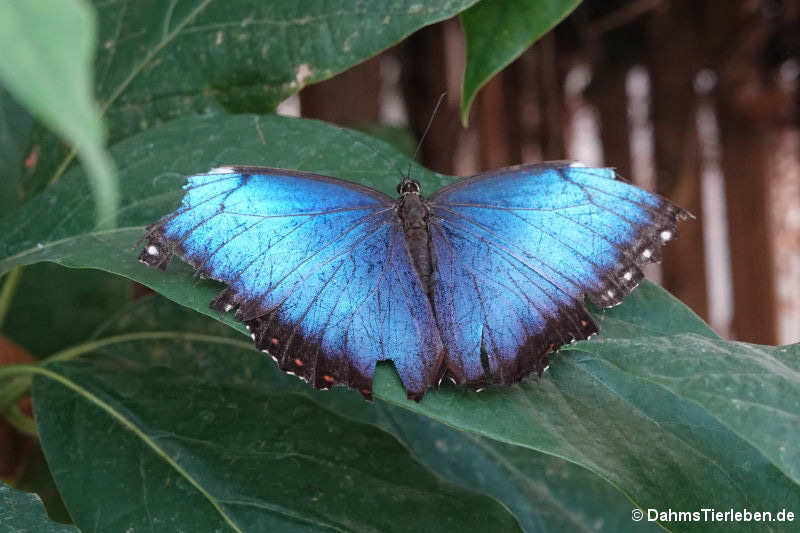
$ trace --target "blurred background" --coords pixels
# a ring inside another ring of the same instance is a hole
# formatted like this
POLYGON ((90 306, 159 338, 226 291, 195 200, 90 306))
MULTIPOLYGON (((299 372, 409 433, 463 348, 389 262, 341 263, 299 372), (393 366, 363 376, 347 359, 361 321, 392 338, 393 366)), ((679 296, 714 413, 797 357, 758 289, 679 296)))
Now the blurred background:
POLYGON ((305 89, 279 106, 281 114, 317 118, 352 127, 368 129, 412 151, 441 92, 448 94, 419 153, 422 165, 446 174, 465 175, 512 164, 562 159, 615 167, 620 175, 647 189, 656 191, 695 214, 698 219, 681 225, 682 237, 665 248, 664 261, 646 273, 693 309, 723 337, 765 344, 783 344, 800 341, 800 146, 798 84, 800 73, 800 2, 791 0, 586 0, 569 17, 486 85, 478 95, 467 130, 461 126, 458 107, 465 47, 457 18, 423 29, 394 48, 330 80, 305 89))

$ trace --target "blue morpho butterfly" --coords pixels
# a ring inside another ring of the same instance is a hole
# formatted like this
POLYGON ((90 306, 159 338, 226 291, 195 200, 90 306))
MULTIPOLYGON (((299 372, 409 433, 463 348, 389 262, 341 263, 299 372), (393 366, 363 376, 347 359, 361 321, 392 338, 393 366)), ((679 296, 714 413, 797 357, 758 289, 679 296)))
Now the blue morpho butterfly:
POLYGON ((204 275, 229 285, 210 304, 221 313, 236 309, 235 318, 247 326, 257 348, 271 355, 283 371, 297 375, 319 389, 343 383, 370 397, 376 361, 392 360, 409 398, 420 400, 427 388, 436 387, 444 376, 477 388, 491 383, 512 384, 534 371, 540 376, 549 363, 547 356, 565 343, 589 337, 599 330, 584 306, 584 296, 603 308, 618 304, 642 280, 641 266, 659 259, 662 244, 677 236, 676 222, 691 215, 667 200, 617 179, 613 169, 584 167, 558 162, 509 167, 459 180, 423 198, 419 182, 403 176, 396 199, 373 189, 329 176, 276 168, 229 166, 188 177, 181 208, 148 228, 148 243, 138 259, 163 270, 174 253, 204 275))

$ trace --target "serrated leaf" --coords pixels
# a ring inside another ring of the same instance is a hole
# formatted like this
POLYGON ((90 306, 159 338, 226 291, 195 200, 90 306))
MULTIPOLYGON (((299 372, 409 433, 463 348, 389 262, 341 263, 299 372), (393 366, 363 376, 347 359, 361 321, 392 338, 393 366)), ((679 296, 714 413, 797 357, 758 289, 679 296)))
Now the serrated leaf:
POLYGON ((550 30, 580 4, 580 0, 482 0, 461 14, 461 20, 466 39, 466 66, 462 87, 461 105, 462 123, 467 126, 470 108, 479 89, 492 77, 515 59, 537 40, 550 30))
POLYGON ((57 523, 53 521, 48 517, 41 499, 35 494, 20 491, 12 488, 0 482, 0 530, 9 533, 77 533, 77 529, 71 526, 57 523))
POLYGON ((4 51, 0 63, 0 79, 8 90, 50 128, 72 144, 88 170, 97 214, 96 218, 100 227, 113 227, 118 198, 113 162, 105 151, 103 126, 93 100, 91 65, 96 42, 95 14, 83 0, 65 0, 53 3, 47 0, 27 0, 23 2, 4 0, 0 2, 0 48, 4 51))

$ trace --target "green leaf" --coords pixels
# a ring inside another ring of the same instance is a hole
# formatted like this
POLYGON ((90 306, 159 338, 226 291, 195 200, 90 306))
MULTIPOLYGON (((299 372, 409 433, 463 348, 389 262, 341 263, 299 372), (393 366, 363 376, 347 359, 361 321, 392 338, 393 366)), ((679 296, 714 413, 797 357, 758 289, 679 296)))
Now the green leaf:
POLYGON ((9 533, 73 533, 77 531, 74 527, 54 522, 48 517, 40 498, 35 494, 19 491, 0 482, 0 530, 9 533))
POLYGON ((645 280, 625 300, 623 305, 602 311, 589 304, 604 337, 624 338, 651 335, 670 335, 682 333, 694 333, 711 338, 718 338, 715 332, 691 309, 657 285, 645 280))
POLYGON ((340 0, 318 2, 229 0, 225 2, 192 0, 179 2, 148 1, 121 5, 116 2, 97 2, 101 44, 98 56, 98 97, 108 109, 113 139, 119 139, 159 122, 189 113, 217 112, 223 109, 235 113, 272 111, 282 100, 309 84, 324 80, 363 61, 400 41, 422 27, 451 17, 473 4, 476 0, 439 0, 435 1, 399 0, 378 5, 340 0))
MULTIPOLYGON (((602 530, 619 532, 631 530, 644 531, 647 526, 630 521, 631 502, 602 479, 583 468, 558 458, 522 447, 508 445, 455 430, 433 420, 379 400, 369 403, 364 401, 360 394, 340 388, 329 391, 314 391, 294 378, 278 373, 271 359, 260 356, 233 360, 228 358, 202 359, 179 357, 160 358, 157 363, 180 373, 202 375, 203 381, 217 384, 242 382, 241 376, 248 376, 250 386, 258 390, 290 390, 305 394, 319 405, 352 419, 378 425, 401 440, 421 462, 447 480, 462 487, 492 496, 507 505, 527 532, 594 531, 602 524, 602 530)), ((223 325, 154 296, 136 301, 121 309, 97 334, 97 338, 109 338, 138 332, 177 331, 237 338, 237 334, 223 325)))
MULTIPOLYGON (((24 107, 14 100, 7 91, 0 85, 0 212, 7 212, 21 204, 23 197, 20 185, 24 176, 25 160, 29 155, 27 151, 34 124, 33 117, 26 111, 24 107)), ((34 154, 37 159, 39 154, 34 154)))
POLYGON ((117 185, 113 163, 104 148, 103 126, 93 100, 91 67, 96 38, 94 13, 83 0, 65 0, 53 3, 47 0, 27 0, 23 2, 5 0, 0 3, 0 49, 4 50, 0 65, 0 79, 11 93, 49 127, 72 144, 88 170, 96 209, 98 225, 102 227, 113 227, 118 199, 117 185))
POLYGON ((99 271, 67 269, 53 263, 41 263, 30 266, 23 271, 15 297, 2 324, 2 333, 26 349, 33 355, 40 358, 88 338, 99 325, 118 309, 130 300, 133 292, 131 281, 99 271))
MULTIPOLYGON (((452 429, 445 425, 378 400, 372 409, 359 409, 358 414, 373 421, 399 437, 425 465, 452 482, 491 495, 506 504, 514 513, 526 532, 625 531, 661 531, 656 524, 638 524, 630 520, 631 502, 601 478, 567 461, 519 446, 513 446, 452 429)), ((344 411, 340 401, 335 405, 338 412, 344 411)))
POLYGON ((691 333, 666 337, 642 337, 629 339, 607 338, 575 347, 601 359, 630 374, 657 384, 680 397, 692 400, 760 451, 796 483, 800 484, 800 451, 796 445, 800 440, 800 344, 782 347, 770 347, 711 339, 691 333))
MULTIPOLYGON (((247 357, 197 357, 182 350, 165 356, 156 350, 151 350, 147 360, 136 354, 137 344, 101 347, 98 356, 117 360, 131 357, 145 365, 167 368, 179 375, 197 376, 205 384, 247 386, 255 391, 272 392, 283 390, 304 394, 318 405, 351 419, 377 425, 399 438, 420 461, 445 479, 464 488, 493 496, 507 505, 514 513, 526 531, 597 531, 599 523, 608 531, 642 530, 647 527, 630 521, 630 502, 609 485, 586 470, 560 459, 519 447, 506 445, 460 432, 426 418, 378 400, 368 404, 359 394, 343 389, 323 392, 311 390, 296 379, 278 372, 271 360, 257 353, 247 357)), ((175 331, 227 338, 240 338, 235 332, 217 322, 155 296, 136 301, 121 309, 97 334, 98 339, 113 339, 125 335, 175 331)))
POLYGON ((466 66, 462 88, 461 105, 462 123, 467 126, 470 108, 479 89, 492 77, 515 59, 532 44, 550 30, 571 12, 579 4, 580 0, 482 0, 461 14, 462 27, 466 37, 466 66))
POLYGON ((151 335, 99 348, 102 358, 54 364, 39 372, 34 382, 35 411, 44 450, 70 514, 81 529, 106 531, 155 530, 306 531, 320 529, 372 531, 442 530, 519 531, 515 518, 495 500, 447 483, 416 461, 401 443, 377 427, 348 419, 285 387, 252 386, 260 372, 277 372, 247 341, 206 335, 201 338, 178 334, 169 339, 151 335), (203 368, 226 365, 228 379, 207 380, 203 368))

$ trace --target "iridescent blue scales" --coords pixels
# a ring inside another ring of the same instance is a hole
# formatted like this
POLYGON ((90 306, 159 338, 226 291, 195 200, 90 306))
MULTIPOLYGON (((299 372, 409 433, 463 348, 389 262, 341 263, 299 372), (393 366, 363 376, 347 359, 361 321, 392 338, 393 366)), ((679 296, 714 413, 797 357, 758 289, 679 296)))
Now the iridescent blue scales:
POLYGON ((340 179, 294 171, 257 167, 225 167, 189 177, 183 202, 177 211, 148 228, 148 242, 139 260, 163 269, 176 254, 204 275, 228 285, 210 305, 221 313, 235 310, 235 318, 247 325, 257 348, 273 356, 280 368, 324 389, 341 383, 370 396, 376 362, 392 361, 410 398, 420 399, 428 388, 436 387, 444 376, 476 388, 495 383, 511 384, 534 372, 540 375, 549 363, 548 356, 564 344, 591 336, 598 328, 584 306, 585 296, 601 308, 616 305, 641 281, 641 266, 659 259, 662 244, 677 236, 676 222, 690 214, 661 197, 616 179, 614 170, 552 163, 514 167, 459 180, 424 199, 416 182, 405 178, 398 187, 399 199, 340 179))

